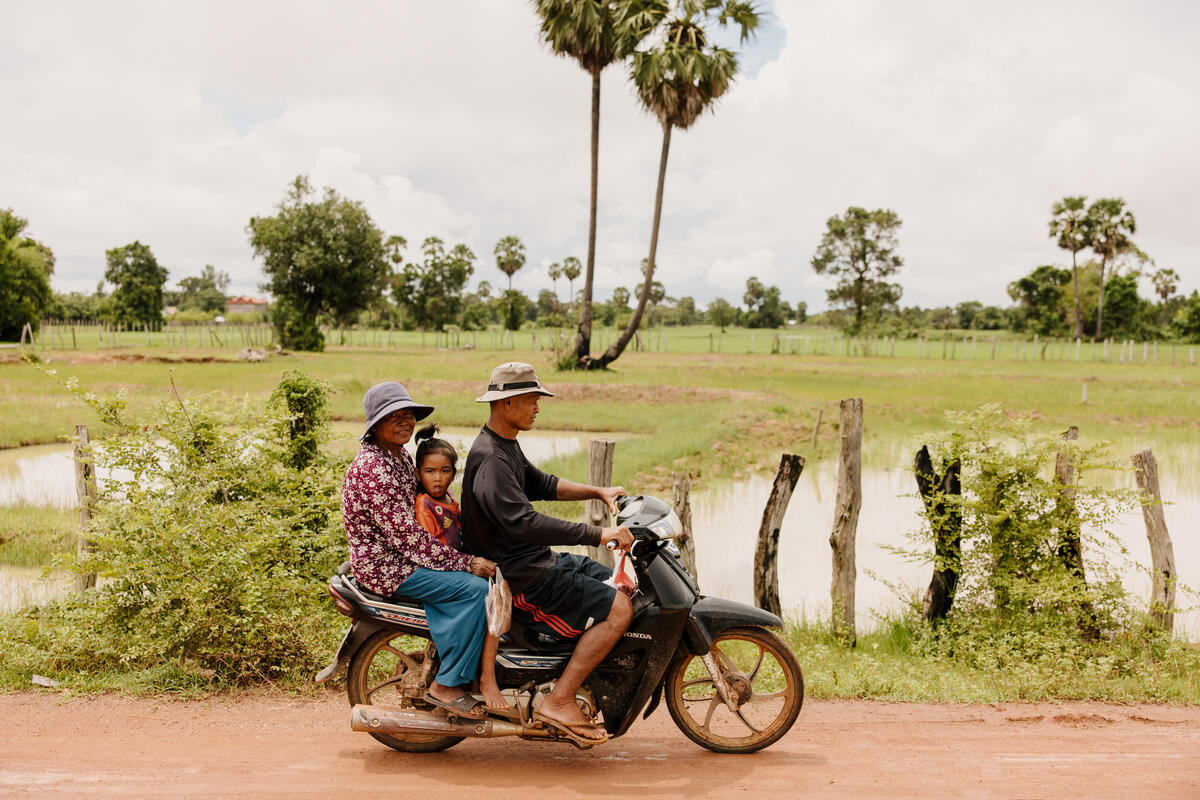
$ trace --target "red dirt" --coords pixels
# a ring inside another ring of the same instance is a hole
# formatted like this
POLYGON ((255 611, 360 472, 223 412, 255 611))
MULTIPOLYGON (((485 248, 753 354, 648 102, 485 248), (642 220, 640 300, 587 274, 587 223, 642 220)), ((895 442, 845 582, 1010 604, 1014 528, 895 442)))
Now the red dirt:
POLYGON ((305 699, 260 694, 190 701, 102 696, 65 699, 55 693, 0 694, 0 797, 240 798, 405 797, 417 800, 525 797, 681 797, 994 798, 1200 798, 1200 708, 1086 703, 973 705, 890 704, 861 701, 808 701, 790 735, 769 749, 753 756, 720 756, 700 749, 678 732, 665 711, 635 725, 628 735, 584 753, 562 744, 533 744, 514 739, 469 740, 439 755, 400 754, 349 728, 347 706, 341 694, 305 699))

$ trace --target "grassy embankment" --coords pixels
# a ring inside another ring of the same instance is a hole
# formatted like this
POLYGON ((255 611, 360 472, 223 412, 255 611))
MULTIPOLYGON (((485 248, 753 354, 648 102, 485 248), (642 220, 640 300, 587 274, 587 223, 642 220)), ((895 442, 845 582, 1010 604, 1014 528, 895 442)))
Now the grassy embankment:
MULTIPOLYGON (((1009 413, 1029 415, 1049 431, 1077 424, 1086 439, 1115 439, 1119 454, 1145 444, 1177 460, 1177 467, 1194 472, 1197 465, 1184 460, 1200 443, 1200 370, 1159 357, 1159 364, 1125 363, 1025 360, 990 360, 981 344, 974 360, 940 358, 940 344, 932 357, 917 358, 915 342, 898 342, 896 357, 812 354, 825 334, 815 334, 799 354, 770 354, 771 334, 741 332, 711 339, 721 353, 708 353, 711 329, 668 330, 665 352, 626 353, 608 373, 554 373, 552 351, 521 349, 529 334, 516 334, 517 350, 490 351, 482 333, 477 350, 421 348, 419 333, 393 339, 396 348, 332 347, 326 353, 289 355, 254 364, 231 360, 236 349, 192 349, 169 353, 160 348, 43 352, 46 364, 0 363, 0 447, 51 441, 67 436, 77 421, 104 428, 43 371, 53 367, 61 379, 74 374, 85 388, 107 394, 126 387, 133 408, 169 398, 169 369, 184 397, 206 392, 266 397, 285 370, 295 369, 330 383, 335 418, 360 420, 362 391, 377 380, 401 379, 420 397, 438 406, 437 420, 449 425, 478 425, 484 410, 471 401, 496 363, 510 359, 531 361, 560 396, 543 404, 539 425, 544 428, 631 432, 618 448, 614 480, 643 491, 665 491, 672 471, 689 469, 700 483, 773 468, 782 449, 821 459, 837 454, 836 403, 843 397, 862 396, 866 407, 866 462, 895 459, 896 442, 916 441, 923 432, 940 430, 943 413, 998 401, 1009 413), (827 421, 815 451, 808 445, 817 409, 827 421), (1088 404, 1081 403, 1082 385, 1088 385, 1088 404)), ((862 636, 854 651, 835 646, 822 625, 811 621, 791 627, 788 636, 802 657, 813 696, 859 696, 895 699, 984 700, 1082 697, 1200 702, 1200 676, 1187 655, 1143 663, 1133 643, 1115 643, 1110 673, 1091 673, 1065 665, 1013 666, 982 670, 912 655, 908 628, 888 624, 862 636)), ((62 527, 71 514, 23 507, 0 511, 0 529, 24 530, 0 548, 0 561, 37 564, 64 543, 62 527)), ((556 460, 549 468, 570 475, 586 474, 584 454, 556 460)), ((92 685, 131 688, 136 684, 116 676, 92 685)), ((3 675, 3 684, 19 687, 28 676, 3 675)))

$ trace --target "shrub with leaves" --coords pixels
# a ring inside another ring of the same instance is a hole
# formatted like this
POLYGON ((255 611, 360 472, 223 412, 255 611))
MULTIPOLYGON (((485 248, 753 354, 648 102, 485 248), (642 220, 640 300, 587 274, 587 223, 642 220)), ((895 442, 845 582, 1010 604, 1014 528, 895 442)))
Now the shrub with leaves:
MULTIPOLYGON (((1113 637, 1140 623, 1139 613, 1121 585, 1119 568, 1129 560, 1124 547, 1111 531, 1116 515, 1136 503, 1136 494, 1126 490, 1109 489, 1087 479, 1090 474, 1111 468, 1104 445, 1084 446, 1056 435, 1034 433, 1028 420, 1007 418, 996 404, 969 412, 947 414, 953 428, 929 445, 938 471, 957 459, 962 465, 962 495, 943 495, 945 513, 961 515, 961 555, 957 557, 958 580, 950 614, 928 637, 925 646, 952 650, 962 657, 1007 661, 1029 658, 1064 658, 1097 639, 1113 637), (1068 486, 1056 476, 1055 463, 1061 456, 1072 461, 1078 479, 1068 486)), ((918 535, 923 547, 911 555, 928 557, 932 534, 942 520, 930 519, 930 528, 918 535)))
POLYGON ((127 418, 122 397, 105 399, 80 390, 72 379, 66 383, 75 394, 121 432, 93 449, 99 470, 106 472, 90 533, 96 547, 72 567, 100 574, 99 586, 60 603, 24 611, 0 627, 0 644, 27 669, 68 679, 141 670, 164 673, 227 684, 310 676, 329 656, 340 620, 328 602, 323 583, 346 555, 338 491, 347 462, 328 458, 316 447, 327 431, 323 387, 295 372, 284 378, 271 402, 221 402, 212 397, 165 402, 142 419, 127 418))

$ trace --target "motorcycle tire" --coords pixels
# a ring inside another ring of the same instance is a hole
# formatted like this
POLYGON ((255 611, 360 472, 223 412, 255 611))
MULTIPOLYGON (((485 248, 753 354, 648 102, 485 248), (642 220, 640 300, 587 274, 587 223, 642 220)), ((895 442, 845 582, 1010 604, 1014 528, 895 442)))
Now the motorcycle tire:
POLYGON ((665 678, 666 704, 674 722, 689 739, 711 751, 731 754, 756 752, 778 741, 794 724, 803 703, 804 687, 802 671, 791 649, 775 634, 765 629, 747 627, 728 629, 715 637, 711 651, 729 693, 739 699, 736 713, 724 703, 702 659, 691 655, 678 659, 669 667, 665 678))
MULTIPOLYGON (((420 668, 424 653, 424 640, 398 632, 385 630, 372 635, 353 655, 348 668, 347 683, 347 694, 352 707, 359 704, 404 705, 393 682, 407 671, 420 668), (421 643, 422 649, 405 652, 405 640, 421 643)), ((442 751, 462 741, 464 737, 451 736, 397 735, 371 732, 371 737, 398 751, 424 753, 442 751)))

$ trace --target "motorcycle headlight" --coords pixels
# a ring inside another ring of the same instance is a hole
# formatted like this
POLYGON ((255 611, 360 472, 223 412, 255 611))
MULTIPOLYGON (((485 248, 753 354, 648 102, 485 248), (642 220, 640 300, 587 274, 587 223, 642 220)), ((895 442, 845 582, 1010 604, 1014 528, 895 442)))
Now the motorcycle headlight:
POLYGON ((679 535, 682 531, 682 525, 676 513, 672 510, 666 517, 648 526, 650 530, 661 538, 670 538, 679 535))

